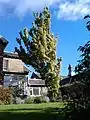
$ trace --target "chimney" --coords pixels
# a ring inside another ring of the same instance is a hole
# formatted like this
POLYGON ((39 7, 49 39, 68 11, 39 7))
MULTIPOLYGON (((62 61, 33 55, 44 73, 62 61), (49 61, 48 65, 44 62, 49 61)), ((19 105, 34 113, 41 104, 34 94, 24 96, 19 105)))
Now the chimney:
POLYGON ((6 47, 8 43, 8 42, 5 38, 0 35, 0 84, 2 87, 3 83, 3 77, 4 79, 3 70, 3 56, 4 50, 6 47))
POLYGON ((68 76, 71 77, 72 68, 70 64, 69 63, 68 70, 68 76))

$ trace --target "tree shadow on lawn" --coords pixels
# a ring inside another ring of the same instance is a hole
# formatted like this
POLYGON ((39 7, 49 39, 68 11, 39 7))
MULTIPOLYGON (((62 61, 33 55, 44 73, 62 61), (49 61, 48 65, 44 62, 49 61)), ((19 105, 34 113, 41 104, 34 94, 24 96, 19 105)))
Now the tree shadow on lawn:
POLYGON ((44 110, 42 109, 14 109, 16 110, 12 109, 14 110, 10 109, 8 111, 4 111, 0 112, 0 120, 63 120, 64 118, 64 117, 60 115, 62 114, 59 114, 58 110, 61 111, 61 108, 60 110, 57 108, 48 108, 44 110), (33 111, 34 110, 36 111, 33 111))

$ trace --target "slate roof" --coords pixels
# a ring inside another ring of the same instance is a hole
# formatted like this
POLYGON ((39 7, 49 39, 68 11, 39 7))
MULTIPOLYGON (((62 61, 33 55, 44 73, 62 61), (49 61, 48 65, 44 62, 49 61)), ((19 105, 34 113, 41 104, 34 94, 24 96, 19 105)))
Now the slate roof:
POLYGON ((61 80, 60 81, 60 85, 63 86, 69 84, 71 84, 80 80, 78 79, 79 77, 79 75, 78 74, 70 77, 68 75, 67 77, 61 80))
POLYGON ((2 44, 5 48, 7 46, 8 42, 4 37, 0 35, 0 44, 2 44))
POLYGON ((41 79, 29 79, 28 82, 29 85, 32 86, 45 86, 45 81, 41 79))
POLYGON ((14 58, 19 59, 19 57, 17 53, 6 52, 5 51, 3 56, 7 58, 14 58))
POLYGON ((65 85, 70 83, 70 78, 68 77, 66 78, 65 78, 60 81, 60 85, 65 85))
POLYGON ((39 73, 37 73, 37 74, 33 72, 31 76, 31 79, 35 79, 33 78, 40 79, 41 77, 39 73))
POLYGON ((24 72, 31 72, 26 66, 22 66, 24 67, 24 72))

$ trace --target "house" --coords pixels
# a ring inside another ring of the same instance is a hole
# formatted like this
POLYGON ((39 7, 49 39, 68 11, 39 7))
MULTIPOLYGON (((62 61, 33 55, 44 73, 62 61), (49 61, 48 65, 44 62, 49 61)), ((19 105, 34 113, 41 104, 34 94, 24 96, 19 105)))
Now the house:
POLYGON ((3 84, 3 56, 4 50, 8 43, 8 41, 4 38, 1 36, 0 37, 0 86, 4 85, 3 84))
POLYGON ((29 71, 22 61, 22 60, 19 59, 18 54, 14 53, 6 52, 4 52, 3 57, 3 68, 4 82, 4 86, 7 87, 11 85, 12 85, 12 84, 17 82, 17 84, 20 84, 20 82, 27 79, 29 71))
POLYGON ((81 81, 79 80, 81 79, 79 74, 75 74, 77 75, 69 76, 68 76, 64 78, 60 81, 60 87, 61 85, 60 89, 62 94, 62 98, 64 96, 66 96, 67 99, 70 98, 76 97, 77 98, 81 96, 82 94, 83 89, 83 85, 81 81))
POLYGON ((19 86, 19 88, 22 88, 24 92, 24 96, 25 95, 28 97, 32 97, 41 96, 42 94, 46 95, 47 93, 47 89, 45 85, 45 81, 41 79, 39 74, 35 74, 33 71, 31 78, 28 77, 29 70, 27 69, 22 61, 22 60, 19 59, 18 54, 14 53, 4 52, 3 59, 3 66, 4 82, 4 87, 8 87, 11 86, 16 87, 14 86, 19 86))
POLYGON ((45 81, 40 78, 40 74, 39 77, 37 73, 36 75, 33 71, 31 78, 27 79, 27 82, 25 82, 24 89, 24 94, 28 95, 26 96, 34 97, 38 96, 47 95, 47 88, 45 84, 45 81))
POLYGON ((23 80, 26 79, 29 72, 29 71, 22 61, 19 57, 18 54, 9 52, 5 52, 4 50, 6 47, 8 43, 8 42, 4 37, 0 36, 0 83, 1 87, 3 84, 6 88, 7 87, 13 83, 17 81, 23 80))
POLYGON ((9 52, 5 52, 4 50, 8 43, 8 42, 4 37, 0 36, 0 85, 4 85, 4 87, 14 86, 12 87, 18 86, 20 88, 22 87, 22 83, 23 83, 23 87, 24 95, 27 95, 28 97, 32 96, 30 97, 41 96, 43 94, 47 94, 47 89, 45 85, 45 81, 40 78, 39 73, 38 75, 34 73, 32 74, 31 78, 28 77, 29 71, 25 65, 19 57, 17 53, 9 52))
POLYGON ((61 87, 60 88, 62 96, 62 97, 66 96, 64 97, 68 99, 74 97, 72 96, 76 97, 80 97, 81 92, 83 87, 82 86, 80 81, 80 77, 79 74, 73 75, 72 76, 72 72, 71 68, 72 68, 70 64, 69 63, 68 72, 68 76, 65 77, 65 76, 62 77, 59 84, 60 84, 61 87))

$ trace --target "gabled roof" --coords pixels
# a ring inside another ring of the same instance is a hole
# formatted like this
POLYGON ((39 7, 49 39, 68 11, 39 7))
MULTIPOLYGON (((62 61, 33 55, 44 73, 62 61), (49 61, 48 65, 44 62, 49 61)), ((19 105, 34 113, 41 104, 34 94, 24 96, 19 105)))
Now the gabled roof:
POLYGON ((37 73, 37 74, 33 72, 31 76, 31 79, 35 79, 33 78, 40 79, 41 77, 39 73, 37 73))
POLYGON ((24 72, 31 72, 26 66, 22 66, 24 67, 24 72))

